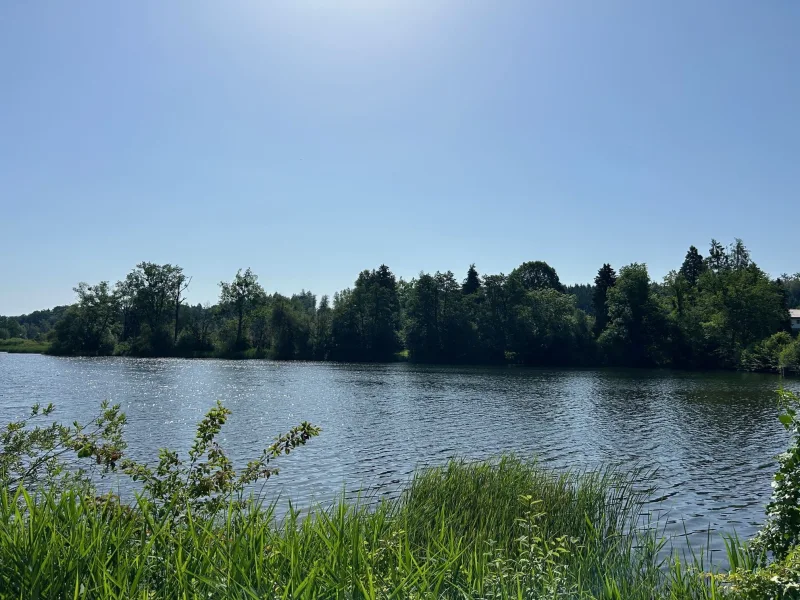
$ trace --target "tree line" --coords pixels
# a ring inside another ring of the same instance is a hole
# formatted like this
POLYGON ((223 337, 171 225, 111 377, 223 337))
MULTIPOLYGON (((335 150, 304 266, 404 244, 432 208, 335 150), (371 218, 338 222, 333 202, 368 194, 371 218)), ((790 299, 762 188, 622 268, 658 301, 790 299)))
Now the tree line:
POLYGON ((800 274, 772 279, 754 263, 742 240, 725 247, 714 239, 705 257, 692 245, 679 269, 670 272, 661 282, 652 282, 645 264, 635 263, 616 269, 604 263, 592 284, 563 286, 555 269, 543 261, 525 262, 508 274, 481 275, 472 264, 461 281, 451 272, 422 273, 409 281, 398 279, 386 265, 361 272, 351 288, 320 298, 305 290, 291 296, 266 293, 256 274, 248 268, 219 284, 220 296, 216 305, 190 305, 185 300, 192 279, 177 265, 142 262, 113 286, 107 280, 94 285, 79 283, 76 304, 17 318, 0 317, 0 336, 36 337, 49 340, 53 354, 84 355, 271 357, 277 359, 353 361, 389 361, 401 356, 417 362, 486 364, 511 362, 530 365, 585 366, 601 364, 638 367, 653 366, 706 369, 735 368, 759 371, 797 370, 800 366, 800 346, 790 327, 788 308, 800 306, 800 274))

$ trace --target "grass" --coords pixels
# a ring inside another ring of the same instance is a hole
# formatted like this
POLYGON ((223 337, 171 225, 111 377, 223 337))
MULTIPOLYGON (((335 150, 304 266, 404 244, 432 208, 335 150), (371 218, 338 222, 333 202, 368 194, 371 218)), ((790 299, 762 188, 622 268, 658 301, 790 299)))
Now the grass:
POLYGON ((642 473, 607 471, 559 474, 510 456, 491 463, 469 464, 454 461, 442 468, 419 471, 400 498, 371 507, 341 502, 302 514, 290 507, 287 517, 276 519, 274 505, 251 504, 242 508, 232 503, 227 512, 215 519, 184 513, 180 520, 160 517, 156 508, 141 500, 132 506, 88 500, 75 493, 30 495, 5 489, 0 492, 0 598, 158 599, 162 598, 289 599, 474 599, 595 598, 607 600, 721 598, 714 585, 674 560, 665 564, 656 559, 660 547, 653 529, 640 530, 641 508, 649 493, 636 487, 642 473))
POLYGON ((0 352, 19 353, 46 353, 51 345, 47 342, 39 342, 32 340, 19 338, 0 339, 0 352))

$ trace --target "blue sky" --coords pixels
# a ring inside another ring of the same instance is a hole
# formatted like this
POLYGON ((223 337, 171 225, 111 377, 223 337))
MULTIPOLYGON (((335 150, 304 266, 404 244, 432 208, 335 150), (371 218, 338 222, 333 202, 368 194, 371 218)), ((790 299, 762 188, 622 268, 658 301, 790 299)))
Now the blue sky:
POLYGON ((524 260, 547 260, 567 283, 590 281, 602 263, 646 262, 654 279, 679 266, 689 245, 743 237, 757 262, 771 274, 800 271, 798 204, 800 185, 800 3, 793 1, 490 1, 183 2, 28 2, 8 0, 0 4, 0 205, 1 213, 0 314, 16 314, 71 301, 77 281, 118 280, 140 260, 179 263, 193 278, 189 301, 215 301, 220 279, 229 279, 239 267, 253 267, 268 291, 332 293, 351 284, 360 270, 387 263, 398 276, 451 269, 461 278, 472 261, 481 273, 508 272, 524 260))

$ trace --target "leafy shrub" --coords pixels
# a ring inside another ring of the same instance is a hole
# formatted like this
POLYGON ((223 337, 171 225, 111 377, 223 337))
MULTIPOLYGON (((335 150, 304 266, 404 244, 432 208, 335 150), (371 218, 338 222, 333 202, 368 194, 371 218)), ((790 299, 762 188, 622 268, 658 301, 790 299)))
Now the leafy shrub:
POLYGON ((755 344, 750 348, 742 352, 740 363, 741 368, 751 371, 779 372, 782 366, 781 356, 784 349, 792 343, 792 338, 790 334, 786 332, 779 332, 755 344))
POLYGON ((175 347, 176 353, 182 356, 193 356, 197 354, 213 352, 214 346, 209 338, 203 338, 199 333, 192 329, 188 329, 181 332, 179 336, 178 341, 175 347))
POLYGON ((45 407, 35 404, 26 418, 10 422, 0 431, 0 487, 10 489, 21 487, 32 489, 42 488, 59 490, 78 487, 85 489, 90 487, 90 479, 82 469, 69 469, 63 457, 69 453, 75 453, 82 458, 93 458, 95 463, 106 470, 114 469, 126 446, 121 436, 126 417, 119 412, 119 405, 101 404, 101 415, 87 424, 68 426, 55 422, 46 425, 40 424, 51 416, 56 408, 51 404, 45 407))
POLYGON ((783 390, 778 392, 782 411, 778 419, 791 435, 790 447, 777 457, 779 465, 772 484, 773 492, 766 510, 766 522, 751 544, 734 544, 726 543, 731 564, 731 572, 716 576, 716 580, 724 587, 728 598, 732 600, 753 600, 770 599, 779 600, 800 599, 800 511, 800 420, 797 415, 800 399, 796 394, 783 390))
POLYGON ((69 468, 64 456, 73 453, 82 459, 90 459, 105 472, 118 471, 143 484, 140 499, 153 506, 160 516, 167 515, 173 520, 183 519, 191 510, 197 514, 213 515, 231 501, 240 501, 246 486, 259 480, 265 480, 279 472, 270 464, 274 459, 295 449, 319 434, 320 429, 305 421, 279 437, 238 474, 216 439, 231 412, 218 402, 198 425, 194 443, 188 454, 188 462, 181 459, 176 451, 163 449, 159 452, 159 463, 154 467, 125 458, 123 432, 126 419, 119 406, 103 402, 101 415, 86 425, 75 423, 69 426, 54 422, 47 425, 39 424, 53 414, 54 406, 34 405, 26 418, 8 423, 0 433, 0 487, 9 490, 20 488, 54 491, 77 490, 87 494, 93 492, 91 475, 80 469, 69 468))
POLYGON ((796 337, 793 341, 782 349, 779 358, 781 369, 795 373, 800 372, 800 337, 796 337))
POLYGON ((791 435, 791 441, 788 449, 777 457, 779 465, 772 484, 773 490, 772 496, 766 510, 767 518, 764 526, 757 536, 756 545, 772 553, 779 559, 785 558, 800 541, 800 421, 797 414, 800 398, 795 394, 781 389, 779 396, 783 411, 779 417, 780 422, 791 435))
MULTIPOLYGON (((717 581, 723 586, 726 592, 726 597, 730 600, 795 600, 800 598, 800 548, 795 548, 784 558, 765 566, 758 566, 751 560, 745 560, 745 564, 735 566, 730 573, 723 574, 717 577, 717 581)), ((753 553, 746 546, 743 551, 750 554, 753 559, 753 553)))
MULTIPOLYGON (((129 460, 124 460, 121 465, 121 471, 144 485, 142 496, 159 508, 160 512, 171 513, 177 520, 186 517, 188 510, 198 514, 215 515, 233 499, 242 500, 241 495, 248 485, 260 480, 265 480, 278 473, 277 469, 270 466, 272 460, 304 444, 319 433, 319 429, 306 421, 277 438, 271 446, 263 450, 259 458, 248 463, 245 469, 238 473, 216 439, 230 414, 229 410, 218 401, 198 425, 194 443, 188 453, 188 462, 182 461, 176 451, 163 449, 159 452, 159 464, 154 468, 129 460)), ((87 456, 93 453, 90 446, 83 450, 87 456)))

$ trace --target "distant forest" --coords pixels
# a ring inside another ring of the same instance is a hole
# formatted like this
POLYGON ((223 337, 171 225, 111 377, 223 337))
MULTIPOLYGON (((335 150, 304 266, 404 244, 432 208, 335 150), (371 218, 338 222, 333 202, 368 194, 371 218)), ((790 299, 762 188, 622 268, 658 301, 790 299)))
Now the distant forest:
POLYGON ((555 269, 541 261, 525 262, 508 274, 481 275, 473 264, 461 280, 451 272, 422 273, 409 281, 398 279, 386 265, 360 273, 352 287, 321 299, 304 290, 289 297, 265 292, 255 273, 246 268, 222 283, 216 305, 188 305, 184 297, 192 279, 177 265, 141 262, 120 282, 78 283, 76 303, 17 317, 0 317, 0 338, 23 338, 49 342, 49 353, 64 355, 100 355, 258 358, 348 361, 387 361, 402 359, 428 363, 512 363, 555 366, 655 366, 704 369, 740 369, 758 371, 800 370, 800 342, 792 333, 787 309, 800 306, 800 274, 772 279, 754 263, 741 239, 726 247, 713 239, 706 256, 690 246, 682 265, 659 282, 652 282, 645 264, 635 263, 616 269, 604 263, 592 284, 563 286, 555 269))

